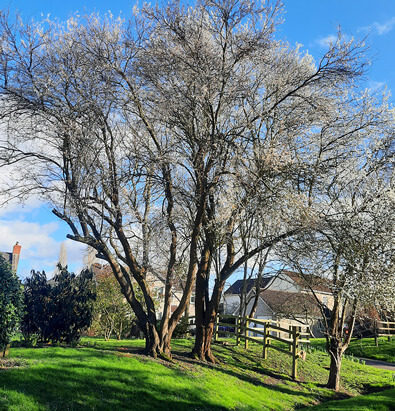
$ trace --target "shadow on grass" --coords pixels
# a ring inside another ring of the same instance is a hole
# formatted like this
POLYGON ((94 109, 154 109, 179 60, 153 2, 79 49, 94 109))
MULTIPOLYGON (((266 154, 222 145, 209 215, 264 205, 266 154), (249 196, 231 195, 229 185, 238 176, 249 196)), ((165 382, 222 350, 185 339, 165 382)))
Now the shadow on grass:
MULTIPOLYGON (((278 373, 272 372, 262 367, 259 367, 248 364, 238 359, 231 346, 225 346, 226 350, 230 350, 234 364, 214 364, 193 359, 189 353, 175 349, 172 350, 173 354, 176 358, 178 360, 191 365, 198 365, 205 368, 213 370, 220 373, 226 374, 245 382, 274 391, 293 396, 302 396, 306 398, 314 398, 317 393, 302 391, 297 381, 295 382, 291 377, 278 373), (273 384, 264 382, 262 378, 258 377, 260 373, 264 377, 269 376, 275 380, 273 384), (285 382, 283 381, 293 382, 295 387, 294 389, 281 383, 285 382), (255 375, 249 374, 249 371, 253 371, 255 375), (241 371, 236 370, 241 368, 241 371)), ((256 356, 253 354, 249 354, 243 351, 243 357, 252 362, 256 361, 256 356)))
POLYGON ((370 410, 381 411, 393 411, 395 408, 395 388, 371 394, 360 396, 343 400, 331 401, 325 403, 317 406, 307 408, 303 408, 303 410, 313 410, 322 411, 326 410, 335 411, 342 411, 346 410, 351 411, 370 410))
POLYGON ((203 409, 218 410, 223 408, 211 401, 204 391, 188 385, 188 381, 177 377, 174 371, 153 364, 152 368, 139 365, 137 359, 135 366, 130 367, 130 361, 125 361, 125 358, 106 358, 106 362, 99 359, 96 364, 92 364, 92 358, 97 352, 85 352, 80 355, 65 355, 49 351, 42 354, 41 360, 24 369, 15 369, 0 373, 0 409, 39 409, 62 410, 66 409, 81 410, 91 409, 108 410, 126 410, 137 409, 141 410, 164 409, 174 410, 195 409, 203 409), (173 383, 173 387, 166 382, 167 376, 173 383), (50 358, 53 362, 46 362, 50 358), (30 405, 26 406, 28 400, 30 405))
POLYGON ((203 384, 195 383, 209 374, 201 371, 207 369, 215 369, 221 381, 221 374, 226 374, 246 383, 291 396, 298 402, 297 397, 314 398, 314 393, 306 393, 296 383, 294 387, 283 384, 277 384, 284 376, 276 376, 277 380, 274 385, 264 382, 259 376, 260 370, 253 370, 255 374, 251 375, 243 369, 226 365, 220 366, 194 361, 189 355, 188 347, 174 348, 175 355, 180 357, 180 364, 174 364, 155 361, 149 357, 133 355, 141 351, 118 346, 116 350, 103 350, 101 346, 91 347, 73 349, 61 347, 50 347, 39 349, 15 349, 15 353, 28 361, 29 366, 0 373, 0 409, 39 409, 62 410, 66 409, 79 410, 93 409, 102 410, 129 410, 133 409, 146 410, 158 409, 179 410, 201 409, 216 410, 225 409, 219 397, 227 395, 226 388, 217 397, 203 384))
MULTIPOLYGON (((291 395, 302 395, 307 398, 315 396, 317 394, 303 392, 297 388, 298 381, 294 381, 291 376, 279 373, 264 367, 263 365, 259 366, 251 364, 256 364, 263 359, 252 352, 244 351, 240 353, 235 352, 236 345, 222 345, 217 347, 227 351, 232 360, 224 366, 221 364, 213 364, 194 359, 191 355, 191 347, 184 344, 174 344, 172 350, 172 354, 177 361, 188 364, 191 366, 198 366, 226 374, 236 378, 242 381, 283 393, 291 395), (295 389, 281 385, 279 386, 274 384, 266 383, 259 378, 259 374, 265 377, 271 377, 276 383, 291 382, 295 383, 295 389), (251 371, 258 375, 248 374, 251 371), (236 371, 236 368, 242 371, 236 371)), ((139 350, 134 347, 117 347, 115 351, 128 354, 142 354, 143 350, 139 350)))

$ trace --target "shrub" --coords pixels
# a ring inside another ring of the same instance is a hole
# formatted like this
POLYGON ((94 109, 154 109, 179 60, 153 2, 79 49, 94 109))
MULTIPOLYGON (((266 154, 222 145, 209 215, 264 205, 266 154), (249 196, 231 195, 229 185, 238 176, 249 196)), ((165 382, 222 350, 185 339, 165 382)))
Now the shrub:
POLYGON ((0 349, 3 349, 10 341, 11 337, 19 323, 20 317, 22 310, 22 289, 21 284, 15 273, 12 271, 10 266, 2 256, 0 256, 0 349))
POLYGON ((172 337, 177 339, 178 338, 184 338, 188 336, 189 334, 189 329, 190 327, 189 322, 187 317, 182 317, 176 326, 173 333, 172 337))
POLYGON ((131 308, 121 291, 119 284, 111 271, 96 274, 96 289, 97 297, 94 306, 94 318, 91 329, 95 335, 103 336, 107 341, 114 333, 118 340, 130 334, 132 323, 134 316, 131 308))
POLYGON ((89 270, 84 270, 78 275, 68 272, 67 268, 60 267, 60 272, 55 276, 53 286, 47 281, 45 272, 38 272, 32 271, 32 276, 25 281, 24 295, 26 308, 21 327, 25 340, 31 340, 37 337, 41 341, 63 342, 72 344, 78 341, 83 330, 91 324, 94 300, 96 295, 94 290, 93 275, 89 270))

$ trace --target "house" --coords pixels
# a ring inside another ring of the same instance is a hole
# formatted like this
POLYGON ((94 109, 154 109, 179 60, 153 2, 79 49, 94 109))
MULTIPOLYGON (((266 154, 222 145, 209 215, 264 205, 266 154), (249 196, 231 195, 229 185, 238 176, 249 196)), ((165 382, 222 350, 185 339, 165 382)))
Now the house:
POLYGON ((0 255, 2 255, 5 260, 9 263, 12 269, 12 271, 16 273, 17 271, 20 255, 21 247, 18 242, 14 245, 12 253, 8 252, 1 252, 0 250, 0 255))
MULTIPOLYGON (((159 305, 157 313, 158 313, 158 319, 162 319, 164 308, 164 299, 165 283, 164 279, 158 277, 148 272, 146 280, 150 287, 153 297, 153 298, 157 300, 159 305)), ((172 313, 176 310, 182 297, 183 291, 182 284, 175 284, 172 289, 172 293, 170 303, 170 313, 172 313)), ((102 265, 95 262, 90 265, 90 267, 93 271, 95 275, 99 274, 101 271, 106 273, 111 272, 111 267, 107 264, 102 265)), ((188 311, 188 316, 195 316, 195 294, 193 290, 190 302, 189 307, 187 307, 188 311)))
MULTIPOLYGON (((161 319, 163 315, 164 305, 165 279, 154 275, 148 272, 146 279, 151 289, 153 294, 159 302, 158 319, 161 319)), ((181 279, 179 282, 174 281, 172 288, 170 303, 170 315, 176 310, 179 305, 183 295, 184 284, 181 279)), ((195 316, 195 286, 192 291, 189 303, 187 307, 187 316, 195 316)))
MULTIPOLYGON (((295 320, 301 323, 310 325, 313 329, 313 333, 316 335, 320 334, 320 322, 322 314, 316 300, 316 297, 329 311, 333 306, 333 298, 327 281, 321 277, 315 276, 307 276, 300 278, 297 273, 285 270, 274 276, 264 276, 261 280, 260 286, 261 290, 259 294, 256 312, 254 318, 266 320, 274 320, 276 321, 284 319, 295 320), (310 291, 314 290, 314 295, 310 291)), ((240 301, 240 297, 243 285, 243 280, 238 280, 225 291, 223 298, 224 314, 237 315, 239 311, 240 301)), ((255 295, 255 280, 251 279, 246 282, 247 308, 247 313, 251 312, 255 295)))
MULTIPOLYGON (((223 298, 223 308, 224 314, 232 315, 238 311, 240 303, 240 297, 242 293, 244 280, 238 280, 230 286, 224 293, 223 298)), ((246 295, 251 296, 253 288, 255 287, 256 279, 246 279, 246 295)), ((268 284, 273 280, 273 276, 265 276, 261 278, 261 284, 260 286, 262 290, 267 288, 268 284)))

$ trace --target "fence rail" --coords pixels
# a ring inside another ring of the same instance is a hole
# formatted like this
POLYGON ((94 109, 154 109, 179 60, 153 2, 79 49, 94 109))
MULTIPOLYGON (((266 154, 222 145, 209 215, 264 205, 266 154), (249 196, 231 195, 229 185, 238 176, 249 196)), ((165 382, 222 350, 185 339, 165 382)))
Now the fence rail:
POLYGON ((376 338, 379 337, 387 337, 390 342, 391 338, 391 337, 395 336, 395 322, 381 321, 377 321, 376 326, 376 333, 375 331, 376 338))
MULTIPOLYGON (((244 340, 244 346, 248 350, 248 344, 250 340, 263 346, 263 359, 267 358, 269 348, 282 352, 292 357, 292 378, 297 380, 297 360, 301 358, 305 359, 306 353, 299 348, 301 343, 307 344, 310 343, 309 337, 310 335, 308 326, 295 325, 294 323, 289 324, 286 329, 284 323, 267 320, 250 319, 249 317, 244 317, 220 314, 216 316, 214 327, 214 341, 218 341, 220 336, 236 336, 236 344, 239 345, 241 340, 244 340), (271 344, 273 340, 281 342, 288 345, 288 350, 271 344)), ((189 321, 192 326, 193 322, 189 321)), ((189 317, 190 320, 194 317, 189 317)))

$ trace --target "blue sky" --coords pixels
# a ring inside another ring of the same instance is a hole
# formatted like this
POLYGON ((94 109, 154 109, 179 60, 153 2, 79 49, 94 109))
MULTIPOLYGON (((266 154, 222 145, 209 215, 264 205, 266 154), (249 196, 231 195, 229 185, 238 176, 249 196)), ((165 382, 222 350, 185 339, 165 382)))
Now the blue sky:
MULTIPOLYGON (((327 40, 334 36, 339 25, 345 34, 360 38, 368 37, 366 42, 370 47, 374 62, 366 79, 366 88, 381 88, 386 86, 390 90, 395 90, 395 0, 330 0, 284 0, 284 23, 279 27, 277 36, 286 39, 292 44, 299 43, 317 59, 325 53, 327 40)), ((33 199, 23 206, 15 205, 0 210, 0 251, 10 251, 17 240, 22 245, 21 258, 18 273, 21 278, 26 277, 31 269, 44 270, 49 274, 53 272, 59 253, 60 243, 66 239, 69 227, 52 215, 50 206, 42 205, 33 199)), ((8 1, 0 0, 0 8, 9 8, 13 13, 17 8, 24 18, 41 19, 41 14, 65 20, 77 11, 80 13, 97 11, 104 13, 110 10, 115 16, 121 12, 126 17, 135 3, 121 0, 104 1, 70 0, 65 1, 53 0, 20 0, 8 1)), ((83 248, 78 244, 68 240, 66 244, 70 269, 77 270, 82 266, 83 248)), ((391 104, 395 103, 394 97, 390 97, 391 104)))

